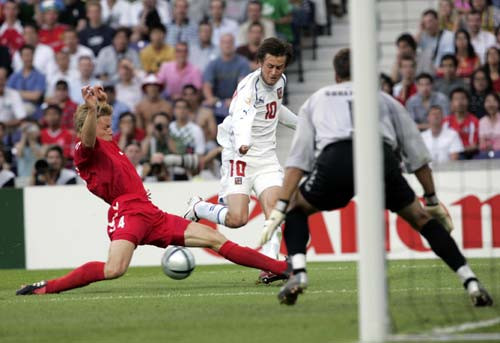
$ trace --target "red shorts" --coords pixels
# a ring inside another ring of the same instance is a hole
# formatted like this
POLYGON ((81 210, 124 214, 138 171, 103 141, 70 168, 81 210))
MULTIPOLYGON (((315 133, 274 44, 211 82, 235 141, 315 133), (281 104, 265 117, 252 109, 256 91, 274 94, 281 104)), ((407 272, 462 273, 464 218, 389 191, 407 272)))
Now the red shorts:
POLYGON ((184 246, 184 233, 190 222, 184 218, 164 212, 159 209, 148 199, 139 198, 135 195, 125 195, 116 199, 108 210, 108 235, 111 241, 121 239, 129 241, 136 245, 152 245, 164 248, 170 245, 175 245, 184 246))

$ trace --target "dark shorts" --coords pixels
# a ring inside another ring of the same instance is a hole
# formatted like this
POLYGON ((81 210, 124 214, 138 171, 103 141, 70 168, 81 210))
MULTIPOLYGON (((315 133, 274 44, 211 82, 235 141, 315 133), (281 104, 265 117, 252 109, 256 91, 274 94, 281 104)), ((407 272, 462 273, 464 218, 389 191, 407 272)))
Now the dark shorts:
POLYGON ((123 239, 131 242, 136 245, 152 245, 163 248, 169 245, 177 245, 184 246, 184 233, 190 222, 184 218, 164 212, 159 209, 149 200, 127 195, 116 199, 108 211, 108 225, 107 230, 110 241, 123 239))
MULTIPOLYGON (((317 158, 314 168, 305 181, 300 187, 300 191, 304 198, 312 205, 318 209, 323 211, 341 208, 347 205, 354 195, 354 184, 353 151, 352 141, 341 141, 327 145, 317 158)), ((412 203, 415 198, 415 194, 408 184, 406 180, 402 175, 399 161, 389 145, 384 144, 383 152, 384 164, 385 196, 385 207, 393 212, 397 212, 412 203)))

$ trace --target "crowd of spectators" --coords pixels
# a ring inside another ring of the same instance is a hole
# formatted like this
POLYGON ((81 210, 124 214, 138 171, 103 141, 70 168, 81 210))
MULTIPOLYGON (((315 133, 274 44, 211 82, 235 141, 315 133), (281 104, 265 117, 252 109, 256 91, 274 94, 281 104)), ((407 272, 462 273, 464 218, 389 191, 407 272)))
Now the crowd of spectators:
POLYGON ((326 25, 325 0, 145 0, 0 0, 0 187, 15 185, 14 179, 25 180, 17 185, 73 184, 78 181, 73 164, 73 150, 76 139, 73 127, 73 113, 83 101, 80 90, 83 85, 102 85, 113 108, 112 121, 113 138, 130 159, 143 179, 148 181, 187 180, 195 176, 211 179, 219 177, 217 156, 221 152, 216 143, 217 125, 227 116, 229 103, 238 81, 257 68, 256 49, 264 38, 275 36, 296 43, 295 17, 304 18, 304 12, 310 11, 319 25, 326 25))
POLYGON ((407 109, 421 131, 425 142, 431 153, 434 164, 460 159, 500 158, 500 1, 476 0, 463 1, 439 0, 439 9, 428 9, 422 12, 420 26, 415 35, 404 33, 400 34, 396 41, 397 55, 389 75, 381 74, 381 88, 401 102, 407 109))

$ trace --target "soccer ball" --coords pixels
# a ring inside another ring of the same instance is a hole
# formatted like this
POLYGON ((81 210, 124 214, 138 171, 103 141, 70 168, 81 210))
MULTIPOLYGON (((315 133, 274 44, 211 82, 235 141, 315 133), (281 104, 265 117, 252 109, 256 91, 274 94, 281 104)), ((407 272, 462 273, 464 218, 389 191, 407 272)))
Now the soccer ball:
POLYGON ((186 248, 178 246, 171 246, 166 249, 161 261, 163 272, 168 276, 173 279, 178 280, 184 279, 188 277, 195 268, 195 262, 194 257, 190 250, 186 248))

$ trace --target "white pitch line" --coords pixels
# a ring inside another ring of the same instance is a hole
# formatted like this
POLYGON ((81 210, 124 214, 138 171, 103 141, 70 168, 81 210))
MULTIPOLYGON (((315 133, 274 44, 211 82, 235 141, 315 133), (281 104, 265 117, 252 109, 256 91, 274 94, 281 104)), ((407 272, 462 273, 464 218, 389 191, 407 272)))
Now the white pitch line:
MULTIPOLYGON (((57 296, 52 295, 42 296, 23 296, 15 300, 10 300, 0 301, 1 304, 31 303, 31 299, 35 298, 39 300, 50 302, 78 301, 111 300, 126 300, 143 299, 166 298, 200 297, 220 297, 265 295, 267 296, 272 295, 273 297, 278 290, 277 288, 269 288, 269 291, 265 292, 261 291, 237 292, 223 292, 201 293, 175 293, 148 295, 120 295, 98 296, 93 296, 73 297, 65 295, 57 296)), ((420 292, 437 291, 443 291, 450 292, 461 291, 457 288, 444 287, 440 288, 411 288, 393 289, 389 292, 394 293, 414 291, 420 292)), ((331 289, 321 290, 307 290, 306 294, 349 294, 356 293, 358 289, 352 288, 354 289, 339 289, 335 290, 331 289)))
POLYGON ((495 325, 500 324, 500 316, 492 319, 473 322, 466 322, 458 325, 440 328, 433 329, 431 333, 436 334, 448 334, 460 332, 473 330, 487 327, 495 325))

